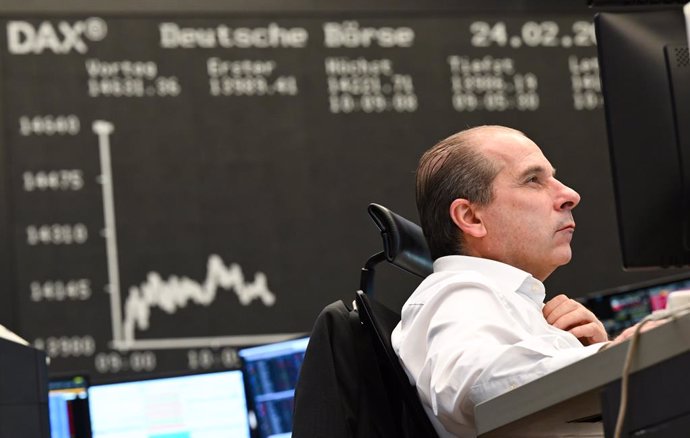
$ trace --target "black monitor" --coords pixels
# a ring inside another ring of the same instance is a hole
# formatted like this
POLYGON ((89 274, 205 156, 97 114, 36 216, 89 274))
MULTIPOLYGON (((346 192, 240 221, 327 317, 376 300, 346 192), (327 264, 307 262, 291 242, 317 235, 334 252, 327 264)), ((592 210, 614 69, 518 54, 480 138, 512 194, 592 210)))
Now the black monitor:
POLYGON ((624 266, 628 268, 684 266, 690 264, 690 62, 688 54, 688 40, 682 8, 678 6, 667 9, 650 11, 624 11, 600 13, 595 18, 595 25, 606 116, 620 239, 624 266))
POLYGON ((46 356, 43 352, 0 336, 0 438, 50 438, 48 403, 48 377, 46 356))
POLYGON ((290 438, 292 429, 292 416, 294 408, 294 396, 295 388, 308 343, 307 337, 248 348, 240 350, 239 354, 243 360, 243 367, 247 381, 251 404, 256 416, 258 434, 259 438, 290 438))
POLYGON ((48 386, 49 411, 51 438, 91 438, 91 431, 88 398, 88 378, 84 375, 69 375, 71 376, 51 377, 48 386))

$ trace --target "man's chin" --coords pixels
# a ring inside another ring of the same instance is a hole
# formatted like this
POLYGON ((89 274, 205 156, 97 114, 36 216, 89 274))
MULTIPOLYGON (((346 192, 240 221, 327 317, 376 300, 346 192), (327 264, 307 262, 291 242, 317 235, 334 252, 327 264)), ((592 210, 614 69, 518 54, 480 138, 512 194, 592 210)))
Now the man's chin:
POLYGON ((572 252, 569 246, 566 250, 560 251, 557 257, 558 262, 557 266, 562 266, 567 264, 571 261, 572 257, 572 252))

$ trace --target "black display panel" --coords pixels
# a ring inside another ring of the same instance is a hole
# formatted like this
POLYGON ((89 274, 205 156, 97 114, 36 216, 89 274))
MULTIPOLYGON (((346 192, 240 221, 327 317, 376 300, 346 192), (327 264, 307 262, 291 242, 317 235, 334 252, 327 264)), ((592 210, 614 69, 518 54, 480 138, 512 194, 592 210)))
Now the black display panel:
MULTIPOLYGON (((540 145, 563 181, 580 192, 573 262, 555 273, 547 283, 551 294, 565 292, 575 296, 643 278, 643 274, 623 274, 620 264, 591 10, 583 7, 581 13, 543 10, 471 13, 465 11, 272 13, 28 15, 14 14, 0 20, 0 131, 5 245, 2 266, 6 324, 49 354, 52 372, 89 371, 93 382, 135 378, 139 375, 238 367, 237 347, 279 341, 307 332, 322 307, 338 299, 352 300, 363 262, 381 247, 378 233, 365 211, 370 202, 380 203, 416 222, 413 173, 420 154, 438 140, 469 125, 499 123, 522 129, 540 145)), ((382 269, 377 284, 377 296, 392 307, 400 307, 416 284, 409 275, 382 269)))
POLYGON ((669 10, 602 13, 595 18, 606 105, 607 125, 623 261, 627 268, 681 266, 690 264, 690 98, 690 57, 688 51, 688 38, 682 9, 680 5, 669 10))

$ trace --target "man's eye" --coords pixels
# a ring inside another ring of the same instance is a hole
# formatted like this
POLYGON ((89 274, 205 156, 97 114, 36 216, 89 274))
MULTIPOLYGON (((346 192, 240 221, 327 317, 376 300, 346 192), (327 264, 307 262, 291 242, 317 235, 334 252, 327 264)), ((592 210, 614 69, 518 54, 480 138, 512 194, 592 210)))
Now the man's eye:
POLYGON ((536 176, 532 176, 526 181, 529 183, 537 183, 539 182, 539 178, 536 176))

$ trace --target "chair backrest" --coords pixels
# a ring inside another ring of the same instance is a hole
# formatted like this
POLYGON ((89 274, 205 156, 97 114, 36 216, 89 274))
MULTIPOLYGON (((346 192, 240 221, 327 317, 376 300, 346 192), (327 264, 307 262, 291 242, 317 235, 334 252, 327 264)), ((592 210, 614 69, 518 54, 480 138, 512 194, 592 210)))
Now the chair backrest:
POLYGON ((363 269, 361 282, 362 290, 358 291, 355 298, 360 320, 371 337, 378 361, 382 369, 382 375, 386 376, 386 386, 400 397, 400 418, 407 437, 438 437, 424 410, 415 386, 411 384, 392 346, 391 334, 400 320, 400 315, 366 296, 373 291, 374 266, 384 259, 395 266, 420 277, 424 278, 433 272, 431 255, 421 227, 381 205, 373 203, 368 206, 368 212, 380 231, 383 241, 383 251, 371 257, 363 269))
POLYGON ((402 403, 398 403, 399 409, 393 409, 399 415, 399 419, 406 437, 438 437, 422 406, 415 386, 411 384, 392 347, 391 336, 393 330, 400 320, 400 315, 372 299, 359 290, 355 298, 360 319, 371 338, 385 384, 391 393, 397 395, 402 403))
POLYGON ((400 418, 400 397, 390 391, 390 386, 367 329, 361 322, 361 315, 340 300, 324 308, 315 322, 295 390, 292 438, 372 438, 405 437, 404 424, 400 418))
POLYGON ((380 230, 383 241, 384 253, 387 261, 408 272, 423 278, 429 275, 433 270, 431 257, 426 240, 420 226, 397 214, 382 205, 371 203, 368 208, 368 212, 380 230))
POLYGON ((424 236, 421 227, 381 205, 373 203, 368 206, 368 212, 381 232, 383 243, 383 251, 372 255, 367 261, 361 272, 360 283, 360 289, 368 295, 373 295, 375 271, 376 265, 385 260, 397 267, 407 272, 423 278, 430 274, 433 270, 433 264, 427 244, 424 236))
POLYGON ((380 437, 413 438, 438 437, 420 402, 416 389, 409 381, 392 347, 391 334, 400 319, 400 315, 368 297, 363 293, 373 289, 374 269, 376 264, 385 260, 410 273, 423 277, 432 272, 432 265, 425 239, 419 226, 380 205, 370 204, 369 213, 381 231, 384 250, 369 259, 362 271, 362 290, 356 294, 357 311, 350 310, 344 303, 335 303, 327 307, 316 320, 295 393, 295 410, 293 420, 293 438, 357 438, 380 437))

